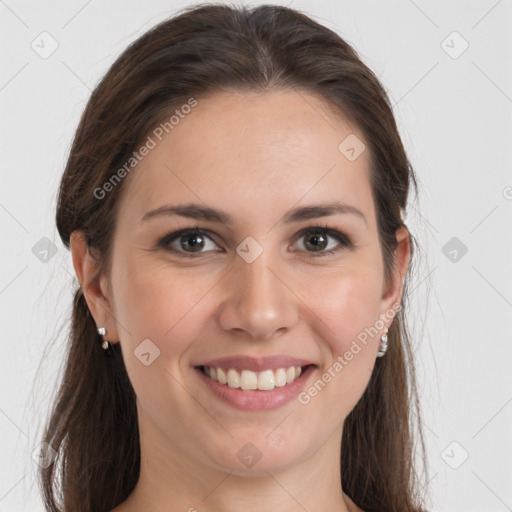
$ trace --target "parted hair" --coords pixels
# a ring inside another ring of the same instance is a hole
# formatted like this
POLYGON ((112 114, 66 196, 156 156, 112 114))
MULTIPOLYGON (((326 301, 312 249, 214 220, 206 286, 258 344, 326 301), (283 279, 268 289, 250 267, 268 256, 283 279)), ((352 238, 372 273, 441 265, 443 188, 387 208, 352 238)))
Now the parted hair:
MULTIPOLYGON (((335 32, 295 9, 271 5, 249 7, 210 3, 196 5, 183 10, 144 33, 119 56, 92 93, 79 123, 59 187, 56 222, 61 240, 69 250, 72 231, 83 231, 91 254, 98 260, 98 272, 109 274, 116 217, 126 180, 121 181, 101 201, 93 194, 127 161, 154 128, 191 97, 200 99, 220 91, 244 91, 293 90, 309 92, 324 100, 337 113, 359 126, 371 157, 370 180, 386 279, 390 279, 393 270, 397 229, 405 225, 402 218, 411 185, 418 185, 400 137, 387 93, 373 72, 362 61, 354 49, 335 32)), ((45 426, 43 439, 59 454, 51 464, 40 469, 39 480, 46 509, 53 512, 108 512, 126 499, 139 480, 140 452, 135 393, 127 374, 119 344, 114 344, 111 357, 105 357, 96 326, 80 287, 75 289, 63 375, 45 426)), ((406 320, 410 264, 405 279, 400 307, 389 330, 389 346, 385 357, 378 358, 369 382, 360 400, 345 420, 342 439, 341 482, 343 489, 364 512, 422 512, 415 458, 417 445, 423 465, 426 458, 421 426, 412 421, 420 412, 409 331, 406 320)), ((417 243, 410 232, 411 250, 417 243)))

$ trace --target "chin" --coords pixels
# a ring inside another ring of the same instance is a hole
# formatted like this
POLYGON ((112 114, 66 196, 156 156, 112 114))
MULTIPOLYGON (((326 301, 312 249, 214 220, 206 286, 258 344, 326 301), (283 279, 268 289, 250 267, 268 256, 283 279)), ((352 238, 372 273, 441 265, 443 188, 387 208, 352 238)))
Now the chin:
MULTIPOLYGON (((268 476, 268 472, 277 472, 299 463, 306 458, 308 449, 302 445, 301 439, 297 443, 283 432, 277 439, 272 439, 273 433, 266 427, 257 435, 236 436, 228 441, 228 446, 220 447, 217 453, 212 454, 212 459, 216 467, 220 470, 240 476, 268 476)), ((313 452, 312 446, 309 450, 313 452)), ((254 427, 250 430, 254 432, 254 427)))

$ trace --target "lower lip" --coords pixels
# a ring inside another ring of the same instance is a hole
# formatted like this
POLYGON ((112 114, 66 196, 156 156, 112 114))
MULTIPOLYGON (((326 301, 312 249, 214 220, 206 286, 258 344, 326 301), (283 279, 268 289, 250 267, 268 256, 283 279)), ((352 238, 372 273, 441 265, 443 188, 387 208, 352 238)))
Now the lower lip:
POLYGON ((268 391, 254 390, 244 391, 239 388, 231 388, 226 384, 222 384, 206 376, 200 367, 195 368, 202 380, 217 397, 238 409, 243 410, 269 410, 281 407, 293 400, 301 391, 305 387, 307 379, 315 371, 316 366, 310 365, 302 372, 300 376, 291 383, 282 387, 278 387, 268 391))

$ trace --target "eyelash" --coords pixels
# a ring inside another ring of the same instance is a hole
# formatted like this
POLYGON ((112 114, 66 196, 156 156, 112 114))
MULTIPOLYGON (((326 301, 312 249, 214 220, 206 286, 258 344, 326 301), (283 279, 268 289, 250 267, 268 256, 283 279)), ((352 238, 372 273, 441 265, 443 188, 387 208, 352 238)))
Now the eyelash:
MULTIPOLYGON (((334 248, 327 251, 321 251, 317 253, 309 251, 305 251, 310 258, 327 257, 333 256, 340 251, 344 249, 350 249, 354 248, 354 244, 348 236, 336 230, 329 228, 325 225, 319 224, 315 224, 299 232, 297 240, 308 234, 317 234, 326 235, 338 239, 339 245, 334 248)), ((190 228, 171 233, 162 238, 158 243, 158 248, 162 248, 176 253, 181 257, 190 258, 195 258, 204 253, 189 253, 170 248, 169 244, 179 238, 186 235, 204 235, 212 241, 214 241, 207 230, 202 230, 196 225, 194 228, 190 228)))

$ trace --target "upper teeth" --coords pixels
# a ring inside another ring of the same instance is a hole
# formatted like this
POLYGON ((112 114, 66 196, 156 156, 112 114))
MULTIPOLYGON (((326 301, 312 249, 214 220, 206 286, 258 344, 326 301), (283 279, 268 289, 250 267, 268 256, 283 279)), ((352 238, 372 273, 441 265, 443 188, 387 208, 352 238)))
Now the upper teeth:
POLYGON ((215 367, 204 366, 203 372, 208 376, 222 384, 226 384, 230 387, 235 388, 240 388, 243 390, 271 390, 275 387, 281 387, 294 381, 301 373, 302 369, 300 366, 284 368, 280 368, 274 371, 271 369, 259 372, 244 369, 240 373, 234 369, 229 369, 225 370, 221 368, 215 367))

